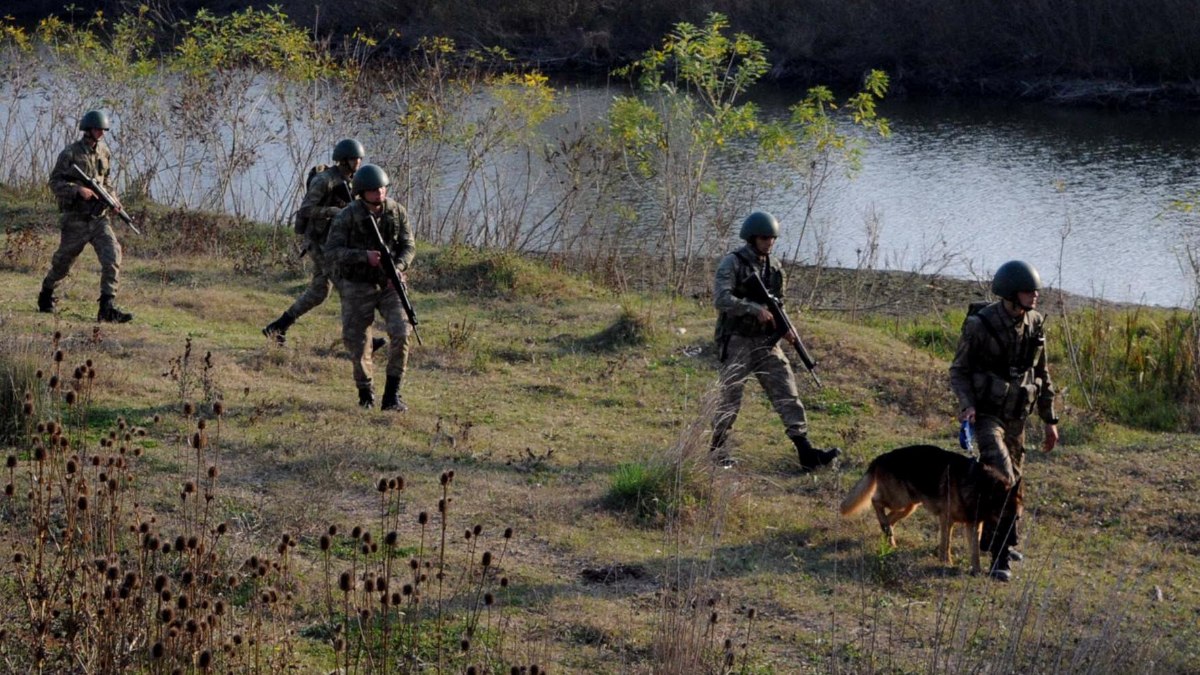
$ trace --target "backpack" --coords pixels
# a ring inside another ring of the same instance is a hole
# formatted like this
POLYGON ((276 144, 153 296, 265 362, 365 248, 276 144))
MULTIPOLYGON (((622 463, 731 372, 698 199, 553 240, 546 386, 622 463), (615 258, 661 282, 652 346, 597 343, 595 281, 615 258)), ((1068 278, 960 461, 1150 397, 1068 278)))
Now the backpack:
MULTIPOLYGON (((310 225, 309 220, 301 215, 299 210, 293 216, 293 222, 295 233, 299 235, 303 235, 307 233, 310 225)), ((303 184, 303 188, 306 193, 314 177, 328 169, 330 165, 322 164, 317 164, 308 171, 303 184)))

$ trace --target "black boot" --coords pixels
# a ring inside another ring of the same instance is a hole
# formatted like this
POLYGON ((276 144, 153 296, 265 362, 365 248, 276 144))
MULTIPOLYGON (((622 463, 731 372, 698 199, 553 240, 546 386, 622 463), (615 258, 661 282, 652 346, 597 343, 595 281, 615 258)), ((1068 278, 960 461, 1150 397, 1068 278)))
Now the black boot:
POLYGON ((99 308, 97 318, 97 322, 123 323, 132 321, 133 315, 122 310, 114 304, 114 297, 111 295, 102 295, 99 299, 99 308))
POLYGON ((53 313, 56 307, 57 298, 55 296, 53 290, 43 287, 40 292, 37 301, 38 311, 44 313, 53 313))
POLYGON ((375 401, 373 389, 369 384, 368 386, 358 388, 359 402, 360 407, 369 409, 373 407, 375 401))
POLYGON ((286 344, 286 331, 294 324, 296 317, 285 311, 280 317, 266 326, 262 331, 263 335, 267 337, 272 338, 280 345, 286 344))
POLYGON ((401 378, 397 376, 389 375, 386 380, 383 396, 381 403, 381 410, 385 410, 401 412, 406 412, 408 407, 399 396, 399 391, 401 382, 401 378))
POLYGON ((736 459, 732 457, 726 443, 728 434, 723 432, 714 432, 709 451, 710 460, 714 463, 724 468, 732 468, 736 463, 736 459))
POLYGON ((1012 573, 1010 565, 1010 558, 1008 549, 1006 548, 999 554, 994 556, 992 565, 989 570, 989 576, 993 579, 1002 582, 1009 582, 1012 578, 1012 573))
POLYGON ((797 450, 800 463, 803 471, 810 471, 830 463, 841 454, 839 448, 823 449, 816 448, 812 446, 806 435, 801 435, 792 437, 797 450))

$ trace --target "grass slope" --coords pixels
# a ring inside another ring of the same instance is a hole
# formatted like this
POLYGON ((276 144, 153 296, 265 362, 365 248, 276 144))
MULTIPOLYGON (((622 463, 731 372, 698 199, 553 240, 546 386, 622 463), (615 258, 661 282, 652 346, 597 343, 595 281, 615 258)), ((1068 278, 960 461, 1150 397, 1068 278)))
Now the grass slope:
MULTIPOLYGON (((658 520, 605 508, 610 477, 625 464, 664 460, 700 422, 715 378, 711 309, 705 302, 616 295, 583 280, 515 259, 460 250, 422 250, 410 279, 425 345, 414 349, 404 393, 411 410, 403 416, 359 409, 342 349, 336 296, 296 324, 284 349, 270 344, 259 332, 301 289, 307 278, 285 268, 260 277, 235 272, 234 256, 126 255, 121 303, 138 316, 130 325, 93 327, 98 266, 88 249, 64 287, 59 315, 33 312, 38 285, 56 238, 44 230, 0 267, 0 334, 4 347, 47 358, 51 333, 62 330, 69 359, 93 358, 98 365, 95 427, 122 415, 137 424, 162 414, 142 463, 151 484, 178 486, 189 465, 177 439, 188 431, 177 415, 183 401, 223 398, 218 516, 231 524, 239 548, 271 547, 282 531, 298 535, 310 581, 319 565, 313 542, 331 522, 345 526, 378 518, 377 478, 399 473, 410 477, 413 505, 437 497, 436 472, 456 469, 456 513, 493 531, 511 525, 517 533, 505 564, 514 589, 508 611, 523 631, 524 649, 558 672, 662 672, 663 586, 689 569, 698 594, 720 597, 720 627, 750 639, 734 666, 744 672, 1035 670, 1188 671, 1200 664, 1197 478, 1189 465, 1200 444, 1194 436, 1143 433, 1109 425, 1090 426, 1084 442, 1029 456, 1026 555, 1014 583, 1002 585, 966 575, 965 544, 955 540, 956 567, 944 570, 933 557, 937 527, 920 513, 898 526, 899 550, 885 549, 873 518, 840 519, 836 506, 872 457, 902 443, 933 442, 950 448, 954 424, 944 359, 892 339, 881 329, 819 316, 802 317, 810 348, 822 363, 824 390, 800 380, 816 441, 846 448, 839 467, 800 476, 792 451, 760 389, 752 385, 736 429, 737 469, 710 474, 697 463, 699 479, 722 487, 658 520), (643 572, 596 585, 580 577, 582 570, 623 565, 643 572), (723 500, 719 519, 701 515, 715 499, 723 500)), ((318 622, 311 593, 299 593, 291 626, 303 636, 318 622)), ((330 667, 334 658, 326 640, 296 637, 305 662, 330 667)), ((173 487, 163 487, 146 506, 166 520, 178 515, 173 487)))

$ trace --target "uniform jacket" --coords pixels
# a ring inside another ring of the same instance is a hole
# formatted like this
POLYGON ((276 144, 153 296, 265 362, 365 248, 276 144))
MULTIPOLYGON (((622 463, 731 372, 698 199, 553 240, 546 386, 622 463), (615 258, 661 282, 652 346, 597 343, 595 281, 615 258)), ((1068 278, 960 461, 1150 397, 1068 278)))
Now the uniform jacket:
MULTIPOLYGON (((387 283, 387 276, 381 268, 369 266, 367 252, 380 249, 371 225, 371 215, 363 201, 355 200, 334 217, 325 242, 324 252, 336 277, 352 282, 376 284, 382 286, 387 283)), ((407 270, 415 254, 415 243, 405 208, 390 198, 385 200, 382 213, 375 217, 379 231, 399 271, 407 270)))
POLYGON ((352 181, 345 176, 337 165, 329 167, 313 176, 307 187, 307 191, 298 211, 298 217, 307 220, 307 236, 315 243, 322 244, 327 236, 332 220, 349 202, 349 197, 353 194, 352 181))
POLYGON ((973 407, 980 413, 1008 419, 1022 419, 1036 408, 1043 421, 1050 423, 1057 420, 1053 409, 1055 390, 1047 367, 1043 318, 1038 311, 1029 310, 1020 318, 1012 317, 1003 307, 1002 302, 993 302, 966 318, 950 370, 951 387, 959 402, 960 410, 973 407))
POLYGON ((754 273, 759 273, 771 294, 781 299, 785 296, 786 280, 780 261, 773 256, 761 261, 756 251, 748 244, 740 249, 725 256, 720 262, 715 276, 714 293, 714 305, 719 313, 714 336, 719 344, 735 334, 750 337, 765 336, 773 332, 771 326, 760 322, 757 317, 764 306, 749 299, 749 281, 754 273))
POLYGON ((78 195, 78 188, 82 183, 71 164, 77 165, 111 194, 113 191, 109 176, 111 171, 111 153, 102 138, 93 147, 83 139, 79 139, 66 147, 59 155, 49 177, 49 187, 55 196, 60 212, 88 216, 99 216, 106 212, 107 207, 101 199, 85 200, 78 195))

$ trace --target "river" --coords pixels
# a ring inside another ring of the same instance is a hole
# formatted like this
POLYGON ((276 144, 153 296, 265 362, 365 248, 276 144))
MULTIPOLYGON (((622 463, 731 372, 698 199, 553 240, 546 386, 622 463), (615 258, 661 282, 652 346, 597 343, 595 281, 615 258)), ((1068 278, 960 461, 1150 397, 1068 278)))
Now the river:
MULTIPOLYGON (((1200 246, 1200 217, 1169 210, 1170 203, 1200 189, 1200 128, 1193 116, 1071 108, 983 99, 885 100, 880 112, 891 120, 892 137, 868 144, 859 173, 851 178, 838 173, 822 194, 815 211, 815 234, 805 241, 793 240, 802 211, 795 194, 768 192, 756 207, 776 212, 786 227, 780 248, 805 261, 821 260, 833 265, 936 272, 964 278, 985 278, 1006 259, 1024 259, 1038 267, 1046 284, 1107 300, 1169 306, 1191 306, 1197 286, 1196 275, 1186 263, 1186 246, 1200 246)), ((245 160, 252 164, 224 197, 226 206, 258 219, 279 221, 290 209, 286 198, 259 194, 265 185, 296 186, 296 144, 312 148, 305 157, 320 156, 324 143, 302 127, 292 139, 260 144, 245 160)), ((61 107, 58 115, 47 115, 49 93, 0 103, 0 117, 15 121, 8 131, 5 155, 10 161, 29 153, 36 138, 43 167, 73 133, 60 122, 74 106, 61 107)), ((545 129, 555 128, 570 120, 595 121, 618 91, 600 86, 569 85, 562 89, 567 112, 545 129)), ((773 88, 754 93, 766 116, 781 116, 804 92, 773 88)), ((168 178, 177 191, 187 162, 180 158, 173 173, 160 173, 150 189, 154 198, 190 206, 191 195, 165 195, 168 178)), ((723 166, 722 180, 752 182, 764 179, 751 166, 723 166)), ((268 100, 259 95, 263 124, 274 124, 268 100)), ((114 151, 121 150, 120 114, 115 112, 114 151)), ((373 132, 381 139, 394 132, 389 128, 373 132)), ((10 164, 5 174, 12 179, 19 164, 10 164)), ((132 165, 144 155, 133 149, 132 165)))

